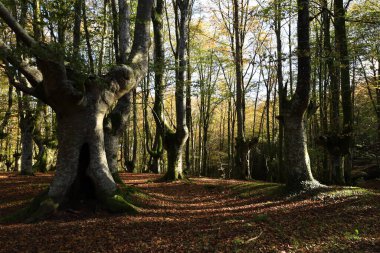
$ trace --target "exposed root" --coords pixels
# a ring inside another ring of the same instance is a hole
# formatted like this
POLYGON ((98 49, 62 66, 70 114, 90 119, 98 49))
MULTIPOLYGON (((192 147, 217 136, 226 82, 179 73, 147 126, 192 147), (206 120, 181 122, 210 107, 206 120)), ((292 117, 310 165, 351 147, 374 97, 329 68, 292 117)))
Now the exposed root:
POLYGON ((116 172, 112 174, 112 176, 115 182, 116 183, 123 186, 127 186, 126 185, 122 179, 121 178, 118 172, 116 172))
POLYGON ((59 205, 52 200, 48 195, 48 189, 38 195, 24 208, 18 211, 11 215, 5 217, 0 220, 2 222, 22 222, 31 223, 36 222, 43 219, 47 217, 56 211, 59 205))
POLYGON ((182 173, 178 173, 177 177, 172 171, 171 173, 167 172, 165 175, 158 179, 153 182, 158 182, 156 183, 164 182, 168 182, 179 181, 183 181, 187 182, 190 180, 182 173))
POLYGON ((119 194, 114 194, 114 195, 103 198, 101 202, 102 206, 108 211, 112 213, 123 213, 134 214, 138 213, 138 208, 124 199, 124 197, 119 194))
MULTIPOLYGON (((48 189, 47 189, 34 198, 26 207, 17 211, 11 215, 1 218, 0 222, 21 222, 32 223, 40 221, 47 218, 56 212, 58 208, 63 209, 70 208, 66 203, 61 205, 48 196, 48 189)), ((112 213, 119 213, 134 214, 138 213, 139 209, 135 204, 140 203, 139 199, 147 198, 147 196, 136 188, 124 185, 110 195, 97 194, 98 203, 100 207, 112 213)))
POLYGON ((134 214, 138 213, 139 209, 137 206, 140 202, 139 199, 147 198, 146 194, 143 193, 138 189, 134 187, 128 186, 125 184, 118 189, 110 196, 108 195, 98 194, 98 198, 101 202, 101 206, 106 210, 112 213, 121 213, 134 214))

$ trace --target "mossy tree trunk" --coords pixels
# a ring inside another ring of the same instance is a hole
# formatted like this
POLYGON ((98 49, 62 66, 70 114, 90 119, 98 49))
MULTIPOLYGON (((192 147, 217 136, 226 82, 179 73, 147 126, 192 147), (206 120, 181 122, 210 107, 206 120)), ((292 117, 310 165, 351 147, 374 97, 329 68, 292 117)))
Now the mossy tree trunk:
POLYGON ((1 59, 14 66, 27 78, 32 87, 17 83, 16 88, 39 99, 52 107, 57 116, 58 155, 57 160, 57 170, 48 192, 48 199, 40 203, 36 213, 43 215, 50 213, 71 199, 71 196, 76 196, 81 194, 71 194, 76 188, 76 181, 81 182, 80 193, 95 196, 108 210, 122 212, 130 210, 131 206, 121 197, 117 197, 117 187, 108 166, 104 142, 104 117, 120 98, 131 91, 146 73, 148 62, 147 58, 150 38, 150 20, 153 0, 147 0, 138 2, 134 40, 133 46, 126 65, 115 66, 105 75, 95 76, 73 70, 65 65, 63 56, 48 45, 42 45, 31 37, 16 21, 4 5, 0 2, 0 16, 5 22, 16 34, 36 59, 37 68, 20 62, 11 49, 4 44, 0 44, 1 59), (89 189, 90 194, 86 194, 89 189))

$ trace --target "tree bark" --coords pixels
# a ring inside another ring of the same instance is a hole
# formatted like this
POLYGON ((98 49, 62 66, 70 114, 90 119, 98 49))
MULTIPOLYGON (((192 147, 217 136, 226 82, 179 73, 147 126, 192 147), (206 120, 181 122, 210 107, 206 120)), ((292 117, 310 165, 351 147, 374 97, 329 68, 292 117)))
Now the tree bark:
MULTIPOLYGON (((43 217, 57 209, 73 197, 83 194, 89 196, 88 192, 102 202, 109 211, 116 212, 131 211, 135 209, 119 195, 108 166, 104 143, 104 131, 103 127, 105 115, 118 100, 133 89, 145 74, 148 67, 148 53, 150 37, 150 22, 153 0, 145 0, 138 3, 133 46, 126 65, 115 66, 105 75, 97 76, 87 76, 83 73, 66 68, 62 57, 47 45, 42 46, 26 33, 12 16, 2 3, 0 3, 0 16, 30 50, 36 59, 39 74, 27 76, 35 85, 32 89, 22 85, 18 85, 31 95, 44 100, 57 114, 58 155, 57 160, 57 170, 48 192, 47 199, 41 202, 30 218, 34 220, 43 217), (80 194, 74 194, 78 189, 78 184, 80 194), (84 81, 78 83, 78 79, 84 81), (38 79, 42 75, 42 80, 38 79)), ((9 59, 13 51, 5 50, 6 55, 0 54, 3 60, 9 59)), ((14 67, 19 68, 16 61, 14 67)))
POLYGON ((164 124, 164 146, 167 151, 168 161, 168 165, 167 172, 164 177, 165 180, 175 180, 184 178, 182 162, 182 155, 188 136, 188 128, 186 122, 186 112, 184 88, 185 88, 185 77, 187 61, 186 51, 188 40, 188 21, 190 12, 190 8, 192 8, 192 1, 188 0, 181 1, 177 0, 175 3, 175 8, 176 24, 178 24, 176 35, 176 42, 177 42, 175 55, 176 73, 175 103, 176 107, 176 131, 174 132, 164 124))
POLYGON ((296 191, 301 190, 315 188, 320 186, 319 182, 314 179, 311 171, 311 167, 307 147, 306 131, 304 123, 304 116, 308 106, 309 102, 311 84, 310 81, 311 72, 310 53, 310 41, 309 6, 309 0, 297 0, 298 17, 297 28, 298 52, 298 67, 297 84, 295 93, 291 100, 286 102, 284 114, 281 118, 284 122, 285 142, 285 161, 288 167, 287 174, 287 187, 292 190, 296 191))
POLYGON ((347 42, 346 23, 345 25, 346 19, 345 18, 346 14, 345 8, 343 4, 343 0, 334 0, 335 28, 335 34, 338 54, 339 54, 340 77, 341 91, 342 102, 343 122, 342 134, 347 136, 349 140, 347 144, 348 153, 344 155, 344 168, 343 166, 344 179, 342 183, 346 182, 350 182, 351 173, 352 165, 352 152, 353 140, 352 136, 353 126, 352 98, 352 93, 350 83, 350 72, 349 55, 347 42))
POLYGON ((248 151, 245 146, 246 146, 246 142, 244 122, 245 117, 244 113, 245 95, 243 90, 242 57, 242 44, 240 26, 239 6, 239 2, 235 0, 233 2, 233 21, 235 44, 234 61, 235 65, 236 89, 236 103, 237 125, 237 135, 235 149, 235 164, 232 176, 238 179, 245 179, 248 174, 248 151))

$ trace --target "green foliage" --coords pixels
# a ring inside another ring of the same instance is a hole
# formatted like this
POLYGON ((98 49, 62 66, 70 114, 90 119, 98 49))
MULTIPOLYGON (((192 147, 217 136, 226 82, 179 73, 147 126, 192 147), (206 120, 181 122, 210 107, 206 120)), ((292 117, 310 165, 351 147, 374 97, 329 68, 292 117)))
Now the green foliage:
POLYGON ((361 240, 361 237, 359 233, 359 229, 355 229, 354 231, 345 232, 344 235, 344 237, 348 240, 352 241, 356 241, 361 240))

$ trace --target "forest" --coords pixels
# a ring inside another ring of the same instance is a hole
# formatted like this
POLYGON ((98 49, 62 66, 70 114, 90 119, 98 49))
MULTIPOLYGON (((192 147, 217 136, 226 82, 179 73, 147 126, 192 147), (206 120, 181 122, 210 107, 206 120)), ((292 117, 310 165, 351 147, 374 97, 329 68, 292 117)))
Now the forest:
POLYGON ((380 252, 380 2, 375 0, 121 0, 0 0, 0 252, 380 252))

